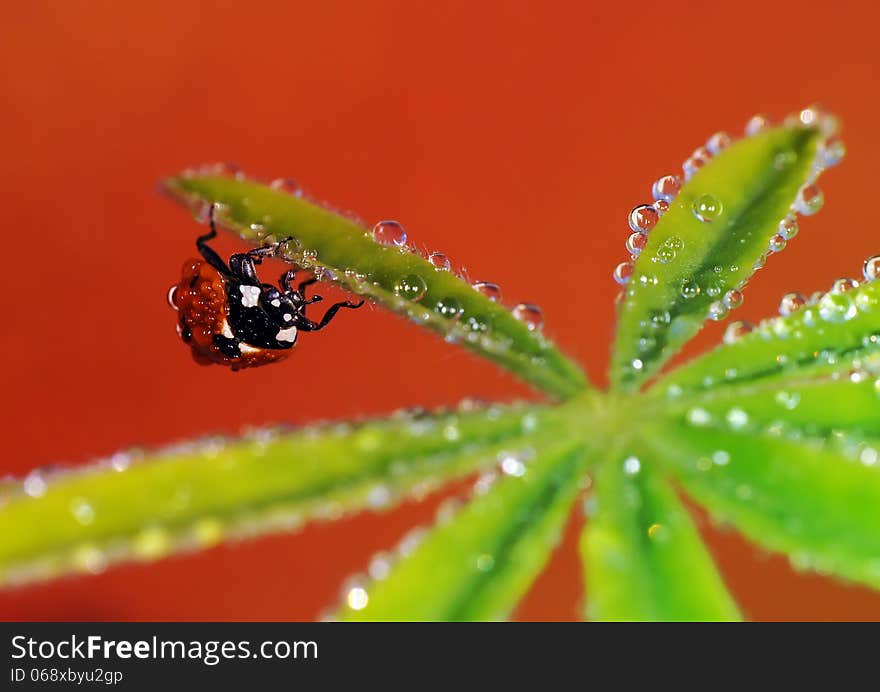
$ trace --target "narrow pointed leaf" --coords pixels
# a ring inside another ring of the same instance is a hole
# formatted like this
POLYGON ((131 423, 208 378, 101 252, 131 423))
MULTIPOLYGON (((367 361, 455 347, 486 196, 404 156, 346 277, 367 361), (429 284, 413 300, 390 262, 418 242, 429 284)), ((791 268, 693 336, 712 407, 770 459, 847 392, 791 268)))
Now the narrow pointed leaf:
POLYGON ((286 244, 283 256, 293 264, 313 271, 322 280, 334 282, 347 290, 365 297, 493 361, 539 389, 558 398, 568 397, 587 386, 581 369, 562 354, 537 330, 448 270, 438 268, 405 247, 376 243, 368 229, 353 220, 303 198, 252 181, 215 175, 205 176, 192 174, 168 180, 165 185, 175 198, 195 208, 212 202, 222 205, 218 220, 255 245, 292 236, 297 241, 286 244))
POLYGON ((578 478, 585 470, 584 450, 578 445, 567 443, 542 452, 526 466, 524 473, 502 477, 486 494, 479 495, 452 518, 442 522, 426 535, 410 555, 401 558, 385 578, 372 581, 350 592, 340 617, 351 620, 416 620, 420 621, 499 620, 508 615, 542 568, 560 537, 574 499, 579 490, 578 478))
POLYGON ((670 486, 644 465, 633 467, 635 456, 625 461, 605 462, 596 478, 592 512, 581 538, 581 552, 586 578, 588 613, 592 619, 619 621, 723 621, 739 619, 739 613, 689 515, 670 486))
POLYGON ((794 381, 852 369, 875 360, 880 352, 880 283, 869 282, 847 292, 830 292, 787 316, 765 320, 753 331, 690 362, 658 381, 654 391, 673 398, 683 394, 772 379, 780 389, 789 380, 794 381))
POLYGON ((665 467, 675 474, 689 494, 703 504, 716 519, 730 523, 761 546, 787 554, 795 567, 829 573, 880 588, 880 468, 877 451, 865 456, 863 446, 851 449, 832 440, 790 440, 770 433, 738 433, 721 426, 705 423, 701 416, 699 425, 667 421, 650 427, 644 435, 665 467))
POLYGON ((836 373, 801 379, 773 377, 735 386, 721 387, 663 403, 667 414, 678 413, 701 425, 723 425, 743 434, 753 433, 758 435, 766 433, 797 439, 808 438, 827 440, 856 446, 867 440, 880 438, 880 397, 877 375, 880 363, 874 362, 871 370, 855 369, 840 376, 836 373))
POLYGON ((496 456, 501 450, 532 449, 555 440, 559 434, 555 412, 526 406, 492 407, 483 410, 422 415, 398 415, 385 420, 304 428, 295 432, 259 433, 237 441, 213 441, 165 450, 133 460, 122 454, 86 468, 44 476, 34 472, 18 485, 7 485, 0 506, 0 584, 19 583, 71 571, 99 571, 111 562, 130 559, 151 560, 177 550, 204 548, 224 539, 292 529, 311 519, 333 518, 364 508, 382 509, 411 493, 424 494, 444 481, 496 463, 496 456))
POLYGON ((649 234, 648 242, 635 264, 621 307, 610 376, 614 387, 629 390, 637 388, 701 328, 710 313, 724 313, 723 298, 732 289, 740 290, 768 253, 768 242, 777 235, 779 222, 790 213, 803 185, 813 180, 817 172, 817 153, 823 136, 819 128, 791 125, 772 129, 742 139, 717 155, 688 181, 649 234))

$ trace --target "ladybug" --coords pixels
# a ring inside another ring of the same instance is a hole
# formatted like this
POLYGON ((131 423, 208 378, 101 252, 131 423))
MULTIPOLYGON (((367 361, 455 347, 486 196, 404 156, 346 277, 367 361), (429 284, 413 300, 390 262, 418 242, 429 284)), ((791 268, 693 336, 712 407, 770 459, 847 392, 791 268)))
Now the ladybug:
POLYGON ((274 363, 288 357, 296 343, 299 331, 320 331, 333 319, 341 308, 360 308, 365 302, 338 302, 330 307, 318 323, 306 318, 306 307, 324 299, 319 294, 306 299, 305 289, 318 280, 310 277, 293 287, 295 270, 289 270, 280 277, 280 288, 260 281, 255 270, 264 258, 276 255, 279 248, 291 238, 244 253, 232 254, 227 265, 207 243, 217 235, 212 206, 209 218, 210 232, 197 238, 196 244, 202 259, 190 259, 184 265, 181 281, 170 289, 169 302, 178 313, 178 332, 183 341, 189 345, 196 362, 203 365, 220 364, 235 370, 274 363))

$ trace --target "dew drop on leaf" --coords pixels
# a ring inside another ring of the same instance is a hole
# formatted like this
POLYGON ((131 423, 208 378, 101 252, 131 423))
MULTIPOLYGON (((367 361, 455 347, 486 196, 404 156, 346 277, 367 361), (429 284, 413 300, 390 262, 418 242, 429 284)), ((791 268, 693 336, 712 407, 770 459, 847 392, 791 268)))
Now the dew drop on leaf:
POLYGON ((638 256, 643 250, 647 244, 648 238, 643 232, 633 232, 628 238, 626 242, 626 250, 633 256, 638 256))
POLYGON ((729 324, 725 331, 723 338, 723 343, 728 344, 733 343, 753 330, 754 326, 749 321, 736 321, 729 324))
POLYGON ((403 227, 398 221, 386 220, 378 222, 373 228, 372 233, 374 240, 380 244, 390 246, 405 247, 407 240, 407 235, 403 227))
POLYGON ((628 283, 632 275, 634 267, 633 263, 629 262, 622 262, 616 266, 613 273, 613 277, 616 282, 621 285, 628 283))
POLYGON ((795 207, 798 212, 804 215, 811 215, 817 213, 822 207, 824 203, 824 196, 820 188, 815 184, 807 184, 800 189, 795 203, 795 207))
POLYGON ((723 320, 727 315, 729 310, 725 304, 721 301, 715 301, 709 305, 708 312, 708 317, 710 320, 717 321, 723 320))
POLYGON ((836 293, 843 293, 858 288, 858 282, 850 278, 839 278, 832 283, 831 292, 836 293))
POLYGON ((694 215, 700 222, 709 223, 714 221, 722 214, 723 210, 722 204, 718 198, 710 194, 702 194, 693 202, 692 209, 694 215))
POLYGON ((435 310, 444 318, 452 320, 456 320, 460 318, 463 312, 463 308, 460 302, 455 297, 447 297, 439 300, 435 305, 435 310))
POLYGON ((400 297, 410 301, 418 301, 422 299, 427 291, 427 285, 423 278, 415 274, 410 274, 399 279, 394 286, 394 293, 400 297))
POLYGON ((270 187, 274 190, 299 197, 303 195, 303 190, 295 180, 291 178, 278 178, 271 182, 270 187))
POLYGON ((795 215, 788 215, 780 221, 777 230, 779 235, 786 240, 790 240, 796 236, 799 230, 798 224, 795 215))
POLYGON ((536 305, 527 303, 520 303, 513 308, 512 315, 518 320, 524 323, 530 331, 541 331, 544 322, 543 313, 540 307, 536 305))
POLYGON ((873 281, 880 277, 880 255, 875 255, 866 259, 863 265, 863 275, 866 281, 873 281))
POLYGON ((717 155, 731 144, 731 137, 725 132, 718 132, 714 134, 707 140, 706 147, 712 155, 717 155))
POLYGON ((780 252, 785 249, 787 245, 787 241, 785 237, 781 234, 776 234, 772 236, 768 242, 768 250, 772 253, 776 253, 780 252))
POLYGON ((493 302, 500 302, 502 299, 502 292, 499 285, 491 282, 478 281, 473 284, 473 288, 493 302))
POLYGON ((825 167, 831 167, 840 163, 845 156, 846 152, 846 148, 844 143, 838 136, 832 136, 824 142, 820 152, 820 160, 825 167))
POLYGON ((787 316, 791 314, 802 307, 807 303, 806 298, 803 294, 794 292, 783 295, 778 310, 780 315, 787 316))
POLYGON ((434 252, 428 255, 428 261, 436 270, 447 271, 451 271, 451 263, 447 255, 441 252, 434 252))
POLYGON ((682 297, 686 299, 692 299, 698 296, 701 292, 700 286, 696 282, 690 281, 686 281, 682 284, 681 291, 682 297))
POLYGON ((730 289, 725 295, 723 300, 726 306, 731 309, 734 309, 742 305, 743 301, 743 296, 742 292, 736 289, 730 289))
POLYGON ((634 208, 630 214, 629 219, 629 225, 632 231, 637 232, 648 232, 654 227, 659 219, 659 215, 657 211, 653 206, 647 205, 641 205, 634 208))
POLYGON ((857 309, 855 304, 851 297, 845 293, 839 293, 829 292, 822 297, 818 303, 818 310, 820 318, 827 322, 838 323, 847 321, 857 314, 857 309))
POLYGON ((770 119, 765 115, 761 114, 757 114, 750 118, 745 127, 745 134, 748 136, 752 136, 769 128, 770 124, 770 119))
POLYGON ((680 191, 682 182, 680 177, 675 175, 667 175, 658 179, 652 186, 652 192, 654 199, 669 202, 673 201, 680 191))

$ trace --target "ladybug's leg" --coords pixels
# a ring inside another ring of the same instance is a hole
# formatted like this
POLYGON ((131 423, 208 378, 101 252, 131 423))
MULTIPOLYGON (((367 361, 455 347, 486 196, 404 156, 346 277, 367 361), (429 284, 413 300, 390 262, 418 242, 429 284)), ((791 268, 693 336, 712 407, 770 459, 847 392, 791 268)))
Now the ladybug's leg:
POLYGON ((305 288, 317 282, 318 280, 315 276, 310 278, 303 281, 298 285, 297 290, 304 299, 305 297, 305 288))
POLYGON ((293 238, 285 238, 278 242, 251 250, 246 253, 239 253, 235 254, 230 257, 230 267, 234 275, 246 284, 259 284, 255 266, 261 264, 264 257, 271 257, 277 254, 279 248, 285 243, 293 238))
POLYGON ((208 264, 222 274, 228 276, 231 272, 229 268, 215 251, 208 246, 207 242, 214 239, 217 235, 217 231, 214 218, 214 206, 212 205, 209 212, 209 216, 210 232, 198 237, 196 241, 197 248, 202 256, 208 264))
POLYGON ((232 274, 244 284, 253 285, 260 285, 255 266, 261 263, 263 256, 251 254, 264 249, 263 247, 258 249, 247 253, 241 253, 233 254, 230 258, 229 263, 232 274))
POLYGON ((334 304, 330 307, 320 321, 316 323, 310 320, 303 315, 299 316, 296 324, 297 328, 303 331, 318 331, 324 328, 335 316, 339 309, 344 308, 356 309, 361 307, 364 303, 364 300, 357 303, 347 301, 334 304))

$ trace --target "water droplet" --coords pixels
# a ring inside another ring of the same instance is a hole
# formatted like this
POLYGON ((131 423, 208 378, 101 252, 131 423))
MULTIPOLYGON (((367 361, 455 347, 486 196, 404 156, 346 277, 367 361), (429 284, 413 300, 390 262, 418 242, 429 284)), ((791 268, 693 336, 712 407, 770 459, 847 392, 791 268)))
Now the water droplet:
POLYGON ((820 188, 815 184, 808 184, 801 187, 794 205, 796 210, 803 215, 807 216, 817 213, 822 207, 824 203, 824 197, 820 188))
POLYGON ((356 586, 349 589, 346 595, 346 602, 349 608, 353 610, 363 610, 367 605, 369 601, 369 597, 366 589, 361 586, 356 586))
POLYGON ((633 456, 629 456, 624 460, 623 465, 623 469, 625 474, 631 476, 638 474, 641 468, 641 462, 637 457, 633 456))
POLYGON ((677 254, 675 249, 665 244, 658 248, 654 260, 664 264, 669 264, 676 258, 677 254))
POLYGON ((93 523, 95 516, 95 512, 91 505, 83 498, 79 497, 73 499, 70 504, 70 512, 79 524, 87 525, 93 523))
POLYGON ((822 115, 822 110, 819 106, 813 105, 800 111, 798 115, 798 120, 803 126, 810 127, 817 125, 822 115))
POLYGON ((476 565, 477 569, 481 572, 487 572, 491 571, 494 566, 495 562, 494 558, 489 554, 482 554, 477 557, 476 561, 476 565))
POLYGON ((690 424, 700 427, 708 425, 711 421, 711 417, 708 411, 699 407, 694 407, 689 410, 687 414, 687 419, 690 424))
POLYGON ((706 144, 706 147, 711 154, 716 155, 731 145, 731 137, 727 133, 722 131, 714 134, 709 138, 706 144))
POLYGON ((655 200, 662 200, 671 203, 678 194, 681 188, 682 182, 680 177, 675 175, 668 175, 660 178, 652 185, 652 193, 655 200))
POLYGON ((807 301, 804 295, 796 292, 792 292, 784 295, 781 300, 778 310, 780 315, 787 316, 791 314, 805 305, 807 301))
POLYGON ((647 235, 641 232, 633 232, 628 238, 626 242, 626 248, 631 255, 638 256, 643 250, 647 244, 648 240, 647 235))
POLYGON ((864 312, 871 312, 877 309, 880 304, 880 299, 877 295, 876 292, 863 290, 857 293, 855 299, 856 305, 858 309, 864 312))
POLYGON ((671 312, 664 310, 657 310, 649 312, 647 322, 642 324, 645 326, 655 330, 661 330, 671 323, 671 312))
POLYGON ((858 288, 859 283, 855 280, 850 278, 839 278, 832 283, 831 292, 836 293, 843 293, 858 288))
POLYGON ((748 425, 749 419, 748 415, 743 409, 737 408, 732 408, 727 412, 726 419, 729 426, 734 430, 740 430, 748 425))
POLYGON ((700 294, 701 290, 700 285, 694 282, 685 281, 682 285, 681 290, 681 294, 683 298, 687 299, 691 299, 696 297, 700 294))
POLYGON ((530 331, 539 331, 542 329, 544 320, 541 308, 537 305, 525 303, 521 303, 512 308, 512 315, 518 320, 524 323, 530 331))
POLYGON ((452 320, 456 320, 460 318, 463 312, 463 308, 460 302, 455 297, 447 297, 439 300, 437 302, 434 309, 444 318, 452 320))
POLYGON ((385 220, 377 223, 372 230, 373 239, 381 245, 402 247, 406 245, 407 239, 407 235, 403 227, 399 222, 391 220, 385 220))
POLYGON ((752 136, 769 128, 770 126, 770 120, 766 115, 758 114, 750 118, 745 127, 745 134, 748 136, 752 136))
POLYGON ((167 301, 170 307, 176 311, 180 310, 179 309, 176 303, 176 296, 178 287, 176 284, 171 286, 168 292, 167 297, 167 301))
POLYGON ((656 346, 656 339, 649 335, 644 335, 639 338, 637 342, 637 347, 640 353, 645 354, 650 353, 656 346))
POLYGON ((820 156, 822 164, 826 167, 831 167, 837 165, 845 157, 846 149, 844 142, 838 136, 834 136, 829 138, 824 142, 820 151, 820 156))
POLYGON ((658 200, 653 203, 653 207, 658 213, 661 216, 669 211, 670 205, 668 201, 662 200, 658 200))
POLYGON ((734 309, 742 305, 743 301, 743 296, 742 292, 736 289, 730 289, 725 295, 723 300, 729 309, 734 309))
POLYGON ((392 557, 386 552, 379 552, 371 558, 367 571, 370 577, 377 581, 384 579, 388 576, 391 570, 392 562, 392 557))
POLYGON ((779 405, 788 410, 794 410, 800 402, 802 396, 797 392, 790 392, 782 390, 777 392, 774 398, 779 405))
POLYGON ((512 454, 507 453, 501 456, 500 466, 503 473, 510 476, 517 477, 522 477, 526 472, 526 466, 520 458, 512 454))
POLYGON ((629 215, 629 225, 633 232, 648 232, 655 226, 659 218, 659 215, 656 209, 649 205, 641 205, 634 208, 629 215))
POLYGON ((473 335, 477 336, 490 332, 490 323, 489 319, 483 316, 469 316, 464 323, 466 330, 473 335))
POLYGON ((708 163, 708 158, 700 157, 702 156, 693 155, 682 164, 682 168, 685 180, 689 180, 703 167, 708 163))
POLYGON ((714 196, 710 194, 702 194, 693 202, 692 209, 694 215, 700 222, 709 223, 715 220, 722 214, 723 208, 722 203, 714 196))
POLYGON ((777 170, 782 171, 793 165, 797 160, 797 155, 792 149, 787 149, 785 150, 779 151, 775 154, 773 162, 774 168, 777 170))
POLYGON ((782 236, 784 240, 789 240, 793 238, 797 235, 799 229, 795 215, 788 215, 779 222, 777 229, 778 235, 782 236))
POLYGON ((43 496, 46 492, 48 488, 48 484, 42 473, 38 469, 28 474, 23 481, 23 489, 26 494, 33 498, 37 498, 43 496))
POLYGON ((775 253, 780 252, 786 248, 787 242, 786 238, 782 234, 777 234, 772 236, 768 242, 768 249, 771 253, 775 253))
POLYGON ((410 301, 418 301, 422 299, 427 291, 427 285, 425 281, 421 276, 415 274, 411 274, 403 277, 396 282, 393 289, 395 294, 400 297, 410 301))
POLYGON ((866 259, 863 265, 863 275, 866 281, 870 282, 876 280, 880 275, 880 255, 875 255, 866 259))
POLYGON ((728 307, 721 301, 715 301, 709 305, 708 312, 708 319, 715 321, 721 321, 728 315, 728 307))
POLYGON ((731 344, 750 332, 754 330, 754 325, 747 321, 735 321, 728 325, 723 336, 723 342, 726 344, 731 344))
POLYGON ((437 270, 446 271, 451 271, 451 263, 447 255, 441 252, 434 252, 429 254, 428 259, 429 263, 437 270))
POLYGON ((644 363, 640 358, 636 358, 631 361, 631 366, 633 370, 638 371, 642 371, 644 367, 644 363))
POLYGON ((871 447, 866 447, 859 453, 859 459, 861 463, 867 466, 874 466, 880 458, 880 453, 875 449, 871 447))
POLYGON ((818 303, 818 309, 819 315, 824 321, 836 323, 848 321, 857 314, 857 309, 851 297, 846 293, 837 293, 829 292, 822 297, 818 303))
POLYGON ((277 178, 270 183, 270 187, 274 190, 299 197, 303 196, 303 190, 295 180, 291 178, 277 178))
POLYGON ((473 283, 473 288, 493 302, 501 302, 502 298, 502 292, 499 285, 491 282, 480 281, 473 283))
POLYGON ((633 263, 629 262, 622 262, 615 267, 613 274, 614 280, 619 284, 623 285, 629 282, 634 269, 633 263))

